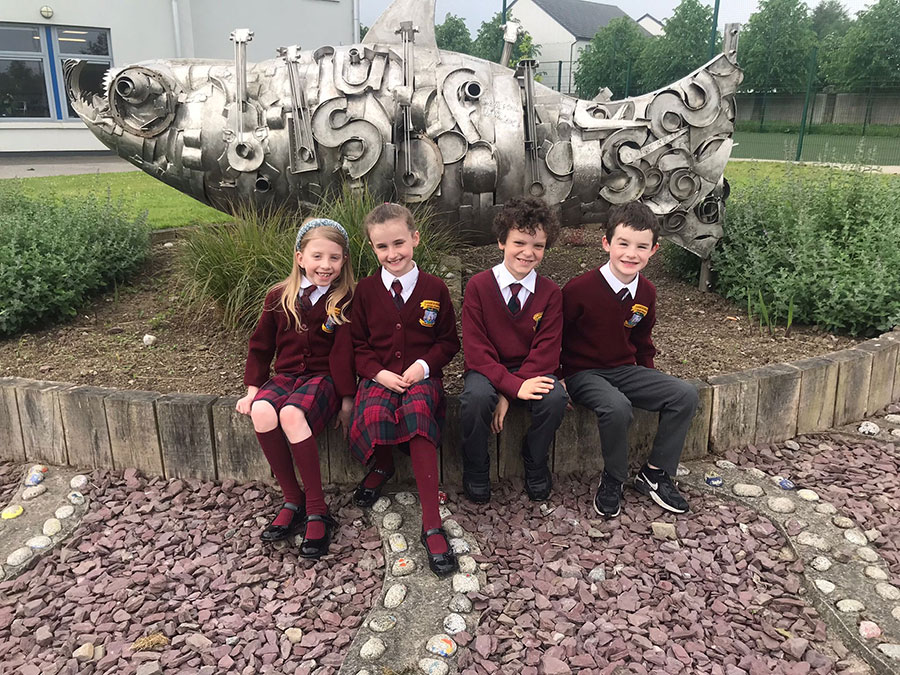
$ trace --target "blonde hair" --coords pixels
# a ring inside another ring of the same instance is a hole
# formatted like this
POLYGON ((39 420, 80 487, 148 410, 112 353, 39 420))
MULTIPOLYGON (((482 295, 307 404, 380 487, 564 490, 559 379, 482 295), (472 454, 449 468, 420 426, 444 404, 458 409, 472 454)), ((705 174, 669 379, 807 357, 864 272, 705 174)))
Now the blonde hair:
POLYGON ((404 206, 396 203, 386 202, 377 206, 370 211, 365 218, 363 224, 363 229, 367 238, 369 238, 369 226, 382 224, 395 219, 403 220, 412 234, 416 231, 414 219, 412 212, 404 206))
MULTIPOLYGON (((299 333, 303 324, 300 313, 298 299, 304 273, 297 261, 296 251, 302 252, 310 241, 316 238, 322 238, 340 245, 344 255, 343 265, 337 279, 329 290, 326 302, 326 315, 333 317, 337 324, 349 323, 350 319, 344 312, 352 297, 356 283, 346 239, 342 233, 333 227, 314 227, 303 236, 292 256, 292 270, 290 275, 275 287, 281 289, 279 305, 286 315, 293 319, 295 330, 299 333), (339 308, 338 304, 346 298, 344 302, 339 308)), ((303 224, 313 219, 307 218, 303 224)))

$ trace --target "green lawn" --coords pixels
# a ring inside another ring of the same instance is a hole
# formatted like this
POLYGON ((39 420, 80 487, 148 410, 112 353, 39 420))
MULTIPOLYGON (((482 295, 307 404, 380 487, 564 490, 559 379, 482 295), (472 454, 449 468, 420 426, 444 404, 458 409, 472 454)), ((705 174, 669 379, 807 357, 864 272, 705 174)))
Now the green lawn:
MULTIPOLYGON (((802 160, 813 162, 833 162, 846 163, 857 161, 868 164, 900 166, 900 137, 872 136, 867 137, 817 134, 809 134, 804 137, 802 160)), ((734 137, 736 143, 731 156, 738 159, 756 159, 795 160, 798 134, 735 132, 734 137)))
POLYGON ((232 218, 226 214, 211 208, 142 172, 129 172, 28 178, 18 179, 28 195, 43 197, 49 196, 61 200, 76 199, 87 193, 93 192, 102 194, 109 190, 114 197, 122 197, 131 202, 137 212, 147 210, 149 223, 154 230, 198 224, 230 222, 232 218))

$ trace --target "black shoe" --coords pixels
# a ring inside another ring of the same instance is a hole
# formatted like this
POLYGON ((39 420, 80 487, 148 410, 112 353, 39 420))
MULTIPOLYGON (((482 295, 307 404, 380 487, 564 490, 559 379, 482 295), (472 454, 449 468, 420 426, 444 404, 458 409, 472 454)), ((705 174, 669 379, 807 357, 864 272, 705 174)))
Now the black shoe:
POLYGON ((305 537, 301 543, 298 555, 304 558, 310 558, 317 559, 327 554, 332 536, 333 531, 337 526, 337 522, 329 515, 322 515, 312 514, 308 516, 307 522, 314 521, 320 521, 324 523, 325 534, 322 538, 314 539, 309 539, 305 537))
POLYGON ((259 538, 265 542, 272 542, 285 539, 298 532, 306 521, 306 514, 304 506, 300 506, 293 514, 291 521, 288 525, 279 525, 271 524, 264 529, 259 538))
POLYGON ((466 496, 471 502, 478 504, 488 503, 491 498, 491 487, 489 478, 483 481, 470 480, 463 478, 463 489, 466 496))
POLYGON ((439 527, 422 532, 421 541, 425 548, 428 559, 429 566, 433 573, 439 577, 445 577, 455 572, 459 569, 455 553, 453 552, 448 538, 443 528, 439 527), (448 552, 435 554, 430 551, 427 545, 427 541, 428 537, 438 534, 442 536, 447 544, 448 552))
POLYGON ((524 480, 526 493, 531 501, 540 502, 548 500, 552 487, 552 477, 549 471, 546 467, 542 470, 536 471, 531 471, 526 467, 524 480))
POLYGON ((594 509, 596 513, 608 519, 614 518, 620 515, 621 509, 621 502, 623 490, 623 484, 604 471, 594 499, 594 509))
POLYGON ((690 510, 687 502, 679 492, 668 474, 663 470, 653 470, 644 465, 634 480, 634 487, 643 494, 649 496, 659 506, 673 513, 681 514, 690 510))
POLYGON ((394 474, 394 469, 388 472, 378 468, 372 468, 366 475, 366 476, 356 489, 353 496, 354 503, 360 507, 371 507, 379 498, 383 487, 386 483, 394 474), (373 473, 381 475, 384 479, 375 487, 364 487, 365 480, 373 473))

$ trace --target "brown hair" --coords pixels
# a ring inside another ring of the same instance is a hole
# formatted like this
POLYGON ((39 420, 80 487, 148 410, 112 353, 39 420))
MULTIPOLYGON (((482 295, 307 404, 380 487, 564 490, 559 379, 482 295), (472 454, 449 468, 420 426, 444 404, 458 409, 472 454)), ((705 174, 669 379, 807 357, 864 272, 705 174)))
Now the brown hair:
POLYGON ((638 201, 634 201, 612 207, 609 212, 607 225, 605 234, 607 242, 611 243, 617 226, 623 225, 638 231, 651 230, 653 237, 653 245, 657 244, 659 237, 660 227, 658 218, 646 204, 638 201))
POLYGON ((395 219, 403 220, 411 233, 416 231, 413 214, 409 209, 402 205, 396 203, 386 202, 372 209, 366 216, 363 222, 363 230, 367 238, 369 237, 369 229, 371 225, 375 225, 382 224, 395 219))
POLYGON ((546 245, 548 249, 553 245, 558 236, 560 229, 560 224, 555 215, 543 200, 533 197, 513 199, 507 202, 497 214, 493 223, 493 231, 499 243, 505 243, 510 229, 516 229, 535 236, 537 229, 543 230, 547 237, 546 245))

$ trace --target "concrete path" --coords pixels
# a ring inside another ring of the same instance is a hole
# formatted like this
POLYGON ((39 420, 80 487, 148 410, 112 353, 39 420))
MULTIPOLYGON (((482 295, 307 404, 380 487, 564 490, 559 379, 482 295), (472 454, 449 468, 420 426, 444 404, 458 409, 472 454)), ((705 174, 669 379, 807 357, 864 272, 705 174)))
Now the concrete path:
POLYGON ((139 171, 136 167, 114 154, 90 153, 64 153, 48 155, 0 154, 0 179, 103 173, 139 171))

